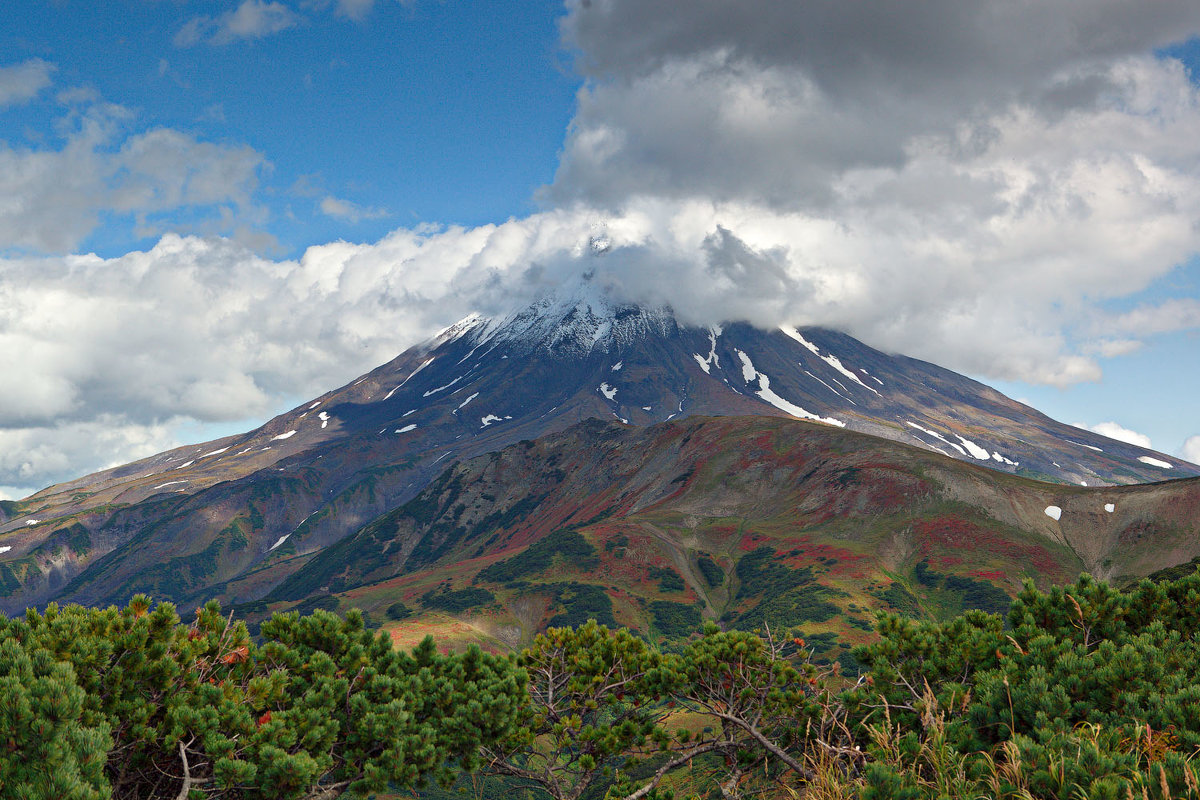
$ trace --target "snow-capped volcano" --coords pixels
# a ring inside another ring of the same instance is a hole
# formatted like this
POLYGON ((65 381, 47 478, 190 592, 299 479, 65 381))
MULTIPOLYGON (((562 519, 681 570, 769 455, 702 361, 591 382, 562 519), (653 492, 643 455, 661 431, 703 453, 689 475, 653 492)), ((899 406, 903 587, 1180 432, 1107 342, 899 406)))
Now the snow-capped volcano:
POLYGON ((571 293, 546 295, 527 307, 505 316, 490 318, 473 315, 451 326, 433 339, 439 345, 460 338, 468 338, 479 348, 489 344, 494 347, 504 344, 516 352, 531 355, 540 352, 556 358, 586 358, 593 354, 634 347, 640 342, 652 337, 668 337, 677 329, 673 315, 668 308, 653 309, 640 306, 615 303, 602 293, 585 286, 571 293))
MULTIPOLYGON (((583 291, 564 296, 549 296, 516 313, 498 318, 471 317, 444 331, 425 348, 420 381, 408 372, 392 393, 400 393, 411 379, 434 394, 451 388, 450 398, 467 391, 475 404, 500 386, 494 400, 503 420, 525 420, 531 413, 573 408, 584 416, 613 417, 635 425, 694 415, 758 414, 785 415, 879 435, 1008 472, 1066 483, 1089 485, 1142 482, 1196 474, 1194 465, 1054 421, 980 383, 922 361, 882 353, 846 335, 824 329, 784 326, 769 332, 738 323, 702 328, 679 326, 669 309, 618 304, 597 292, 583 291), (535 377, 533 395, 526 392, 535 377)), ((423 392, 412 413, 440 405, 423 392)), ((405 370, 404 356, 381 369, 405 370)))
POLYGON ((311 400, 243 436, 187 447, 42 491, 0 511, 0 565, 12 574, 9 608, 52 596, 92 603, 125 597, 133 590, 153 589, 179 599, 213 582, 207 567, 196 561, 198 541, 223 553, 221 572, 234 596, 251 596, 288 572, 287 561, 329 545, 421 491, 452 462, 555 432, 592 417, 641 427, 689 416, 776 416, 883 437, 1005 472, 1073 485, 1137 483, 1200 474, 1195 465, 1059 423, 977 382, 926 362, 885 354, 841 333, 815 328, 758 329, 738 322, 704 328, 679 325, 669 310, 618 304, 586 286, 572 294, 549 296, 507 317, 471 316, 347 385, 311 400), (161 566, 154 581, 147 583, 146 558, 161 566), (73 535, 89 540, 86 548, 64 547, 73 535))

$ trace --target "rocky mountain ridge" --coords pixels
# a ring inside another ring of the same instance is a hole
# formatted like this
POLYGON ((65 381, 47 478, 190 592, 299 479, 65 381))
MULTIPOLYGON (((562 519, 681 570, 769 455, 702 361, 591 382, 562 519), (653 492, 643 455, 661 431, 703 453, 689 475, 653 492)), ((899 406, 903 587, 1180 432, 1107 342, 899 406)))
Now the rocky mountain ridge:
POLYGON ((426 624, 465 620, 477 636, 519 643, 555 621, 581 622, 589 616, 665 636, 686 635, 708 617, 742 628, 807 626, 815 633, 835 631, 845 642, 861 639, 875 609, 936 617, 970 608, 1001 611, 1026 579, 1044 587, 1072 581, 1085 571, 1122 584, 1200 553, 1200 479, 1117 487, 1082 487, 1040 482, 989 470, 907 445, 817 423, 764 417, 693 417, 644 427, 590 419, 559 433, 460 462, 410 501, 317 555, 249 609, 263 613, 322 600, 334 607, 361 607, 381 621, 400 606, 426 624))

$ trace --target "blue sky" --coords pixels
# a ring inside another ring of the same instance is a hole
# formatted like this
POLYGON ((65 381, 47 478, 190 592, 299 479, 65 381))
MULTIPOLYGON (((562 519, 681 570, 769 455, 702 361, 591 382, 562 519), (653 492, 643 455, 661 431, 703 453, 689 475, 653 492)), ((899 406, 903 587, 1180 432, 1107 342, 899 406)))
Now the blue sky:
POLYGON ((1054 0, 1033 7, 938 0, 915 7, 713 0, 623 0, 472 2, 465 0, 119 0, 109 3, 36 0, 0 5, 0 373, 0 496, 10 496, 182 443, 242 429, 356 376, 471 311, 497 312, 595 268, 578 246, 600 232, 614 243, 599 280, 622 299, 672 304, 685 321, 822 324, 977 377, 1061 419, 1140 441, 1166 453, 1200 459, 1200 11, 1192 2, 1078 4, 1054 0))
MULTIPOLYGON (((378 3, 355 19, 328 8, 260 4, 290 10, 284 29, 259 36, 246 33, 223 44, 210 43, 219 31, 187 47, 179 36, 194 19, 217 19, 235 5, 210 2, 35 2, 0 8, 0 49, 7 65, 37 58, 52 65, 51 85, 30 102, 0 111, 4 137, 10 145, 53 146, 65 108, 57 95, 65 88, 84 88, 129 112, 122 124, 128 132, 164 127, 191 133, 198 140, 252 148, 262 159, 254 202, 267 210, 270 218, 257 227, 278 239, 278 254, 291 256, 309 245, 339 238, 374 241, 396 226, 430 221, 476 225, 532 212, 534 190, 551 181, 579 82, 559 44, 557 24, 563 10, 554 3, 523 0, 505 3, 378 3), (323 213, 320 203, 330 196, 343 204, 323 213)), ((154 245, 155 235, 139 236, 124 220, 114 219, 82 237, 77 248, 109 256, 154 245)), ((162 222, 194 229, 198 221, 174 209, 162 222)))

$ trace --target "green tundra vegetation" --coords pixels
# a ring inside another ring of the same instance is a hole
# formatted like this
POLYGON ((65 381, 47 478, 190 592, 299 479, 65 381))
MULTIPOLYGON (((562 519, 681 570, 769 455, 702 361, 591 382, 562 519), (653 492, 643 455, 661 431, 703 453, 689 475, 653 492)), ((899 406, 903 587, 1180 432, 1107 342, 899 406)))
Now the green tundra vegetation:
MULTIPOLYGON (((974 609, 946 621, 920 621, 889 613, 877 616, 875 640, 852 651, 856 675, 818 657, 832 645, 777 630, 721 630, 714 623, 661 647, 626 629, 613 630, 594 621, 550 629, 519 654, 443 653, 428 638, 410 654, 394 649, 387 635, 367 631, 359 614, 279 614, 263 624, 259 639, 210 603, 185 624, 171 606, 136 597, 126 609, 50 608, 0 623, 0 797, 39 800, 110 798, 329 798, 390 793, 523 800, 666 800, 670 797, 899 800, 975 798, 1093 800, 1200 798, 1200 573, 1118 589, 1088 577, 1044 593, 1027 584, 1004 616, 974 609)), ((695 620, 684 604, 664 603, 655 615, 664 630, 695 620)))

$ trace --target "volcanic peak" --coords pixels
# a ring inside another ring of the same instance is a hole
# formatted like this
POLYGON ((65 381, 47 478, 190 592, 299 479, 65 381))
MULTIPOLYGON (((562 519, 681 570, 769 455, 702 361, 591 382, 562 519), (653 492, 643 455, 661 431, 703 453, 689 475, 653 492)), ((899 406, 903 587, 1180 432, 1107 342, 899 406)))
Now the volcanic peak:
MULTIPOLYGON (((476 347, 503 344, 521 355, 533 355, 541 350, 557 357, 584 358, 595 353, 614 353, 649 337, 668 338, 678 330, 672 311, 667 307, 651 308, 615 301, 596 287, 584 282, 571 291, 544 294, 522 310, 488 319, 474 314, 446 330, 453 338, 466 337, 476 347)), ((439 344, 449 340, 440 337, 431 344, 439 344)))

